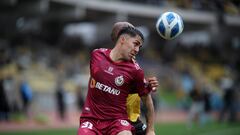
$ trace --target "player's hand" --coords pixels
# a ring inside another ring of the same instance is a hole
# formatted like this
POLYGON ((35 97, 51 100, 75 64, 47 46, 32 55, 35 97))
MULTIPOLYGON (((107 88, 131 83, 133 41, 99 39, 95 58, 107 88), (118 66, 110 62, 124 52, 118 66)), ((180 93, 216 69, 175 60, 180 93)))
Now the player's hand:
POLYGON ((158 81, 156 77, 148 77, 150 78, 146 78, 146 80, 148 83, 148 84, 151 88, 154 93, 157 89, 157 88, 159 85, 158 81))

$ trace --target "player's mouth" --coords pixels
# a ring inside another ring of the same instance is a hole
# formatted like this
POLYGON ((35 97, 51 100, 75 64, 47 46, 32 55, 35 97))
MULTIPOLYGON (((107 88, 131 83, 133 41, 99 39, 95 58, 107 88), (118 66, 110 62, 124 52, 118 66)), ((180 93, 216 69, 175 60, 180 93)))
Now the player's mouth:
POLYGON ((135 58, 136 54, 132 53, 130 53, 130 57, 133 58, 135 58))

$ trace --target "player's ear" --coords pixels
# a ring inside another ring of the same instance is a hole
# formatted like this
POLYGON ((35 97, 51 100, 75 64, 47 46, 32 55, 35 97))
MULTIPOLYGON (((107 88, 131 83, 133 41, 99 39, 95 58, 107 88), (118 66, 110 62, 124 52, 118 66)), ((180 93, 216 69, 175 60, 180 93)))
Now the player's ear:
POLYGON ((126 38, 123 34, 122 36, 118 37, 120 38, 120 43, 123 44, 125 42, 126 38))

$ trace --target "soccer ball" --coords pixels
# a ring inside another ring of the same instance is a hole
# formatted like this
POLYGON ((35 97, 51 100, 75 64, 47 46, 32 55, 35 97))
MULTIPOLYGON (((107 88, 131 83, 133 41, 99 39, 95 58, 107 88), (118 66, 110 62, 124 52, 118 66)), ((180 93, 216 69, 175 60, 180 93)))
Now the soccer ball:
POLYGON ((174 12, 166 12, 162 14, 158 19, 156 24, 156 28, 159 35, 163 38, 167 40, 170 40, 175 38, 182 33, 184 27, 182 18, 176 13, 174 12))

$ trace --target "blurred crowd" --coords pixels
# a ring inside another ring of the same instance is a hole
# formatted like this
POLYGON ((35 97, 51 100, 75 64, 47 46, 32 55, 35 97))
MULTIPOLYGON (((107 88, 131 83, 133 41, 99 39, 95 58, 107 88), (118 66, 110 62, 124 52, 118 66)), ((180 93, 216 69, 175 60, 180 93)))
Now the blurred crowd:
POLYGON ((184 9, 193 10, 206 11, 210 11, 214 12, 216 11, 232 15, 239 15, 240 13, 240 2, 237 0, 210 0, 212 1, 206 0, 124 0, 122 1, 127 1, 139 3, 145 3, 151 5, 157 5, 163 7, 176 7, 184 9))
POLYGON ((61 119, 62 117, 63 119, 66 108, 66 97, 65 90, 72 92, 77 92, 73 94, 78 96, 80 96, 79 103, 82 107, 82 88, 85 88, 87 83, 88 77, 81 77, 81 75, 85 75, 87 71, 87 62, 86 64, 88 54, 86 52, 80 53, 84 50, 79 50, 73 53, 71 51, 75 49, 73 48, 70 49, 69 53, 67 48, 60 48, 56 47, 46 46, 35 41, 27 43, 25 39, 24 39, 17 42, 17 45, 14 43, 7 44, 3 43, 1 44, 0 53, 0 89, 0 98, 1 102, 0 115, 1 120, 10 120, 14 114, 23 114, 29 117, 29 106, 35 112, 52 108, 48 111, 54 111, 54 108, 60 112, 61 119), (56 107, 51 106, 51 103, 44 103, 46 104, 50 104, 49 108, 43 109, 45 105, 38 107, 40 108, 34 107, 39 105, 38 101, 43 102, 41 95, 42 93, 46 93, 45 96, 51 94, 51 98, 54 100, 56 107), (83 85, 83 87, 79 88, 79 85, 83 85), (32 44, 38 44, 36 46, 32 44), (37 101, 36 98, 40 98, 37 101))

